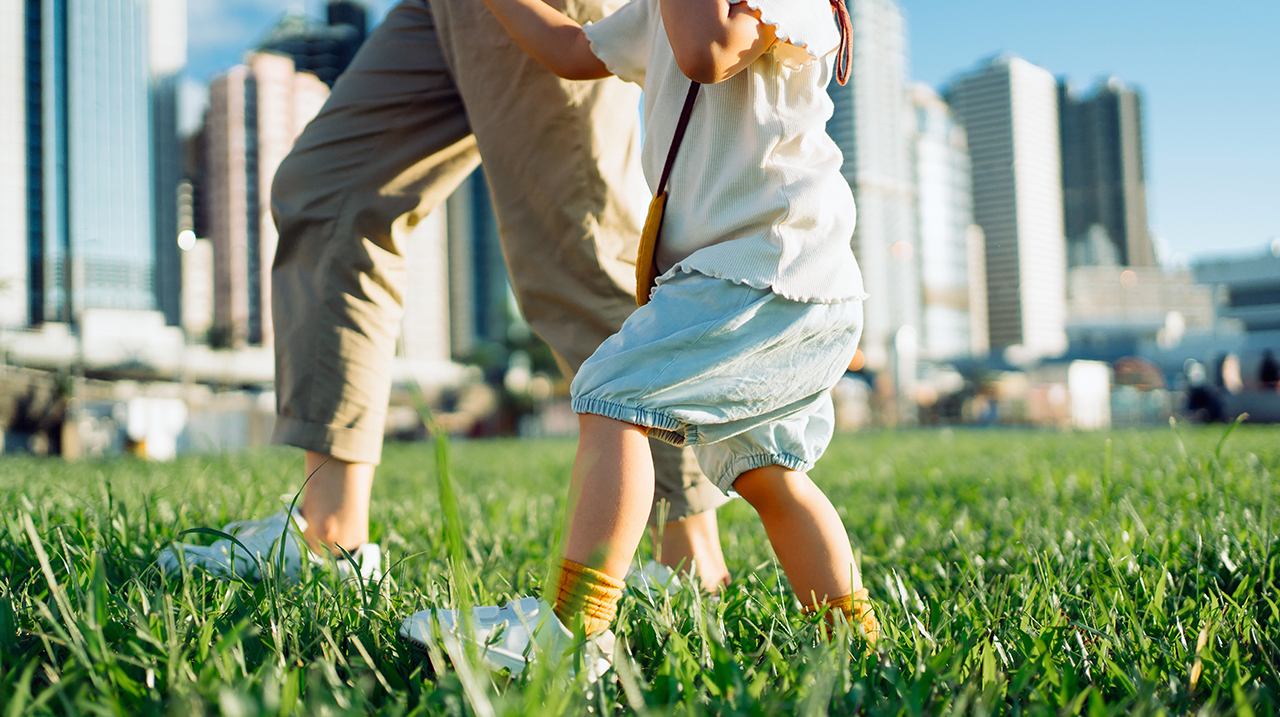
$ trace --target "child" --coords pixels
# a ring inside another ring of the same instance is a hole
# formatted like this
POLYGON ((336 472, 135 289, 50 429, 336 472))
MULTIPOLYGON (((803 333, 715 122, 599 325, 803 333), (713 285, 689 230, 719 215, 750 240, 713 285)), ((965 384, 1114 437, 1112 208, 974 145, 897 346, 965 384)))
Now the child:
MULTIPOLYGON (((499 608, 477 608, 470 617, 475 638, 483 644, 499 632, 485 659, 518 672, 528 640, 547 644, 541 633, 569 634, 564 627, 582 619, 586 634, 607 636, 627 573, 645 528, 655 482, 646 435, 678 445, 693 445, 704 473, 724 491, 734 490, 756 509, 791 585, 807 609, 843 613, 873 643, 880 633, 835 507, 805 474, 825 449, 834 431, 830 391, 853 358, 861 328, 864 288, 851 248, 855 209, 851 191, 839 172, 842 154, 824 130, 833 107, 825 91, 838 53, 842 83, 848 72, 850 25, 842 0, 633 0, 599 22, 582 27, 540 0, 484 0, 519 45, 555 73, 569 79, 594 79, 611 73, 643 85, 646 132, 642 163, 651 187, 663 171, 685 100, 693 101, 686 137, 675 153, 656 264, 660 275, 647 303, 587 360, 572 383, 573 409, 580 414, 580 441, 571 481, 572 513, 553 606, 526 599, 499 608), (690 79, 706 85, 692 96, 690 79)), ((429 610, 407 619, 401 633, 419 642, 431 640, 432 616, 429 610)), ((458 617, 454 611, 436 611, 435 618, 452 631, 458 617)))

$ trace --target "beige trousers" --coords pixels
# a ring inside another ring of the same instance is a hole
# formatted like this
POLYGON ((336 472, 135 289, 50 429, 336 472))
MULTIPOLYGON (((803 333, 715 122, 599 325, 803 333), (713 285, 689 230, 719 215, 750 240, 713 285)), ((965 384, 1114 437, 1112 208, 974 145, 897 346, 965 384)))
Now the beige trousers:
MULTIPOLYGON (((445 199, 484 160, 511 282, 525 317, 571 374, 634 311, 634 259, 649 194, 639 167, 638 88, 620 81, 568 82, 556 78, 517 47, 478 0, 402 0, 370 36, 316 118, 307 127, 272 182, 272 210, 280 235, 272 272, 272 307, 275 333, 277 417, 274 440, 351 462, 379 463, 393 358, 407 277, 400 248, 418 222, 445 199)), ((694 458, 655 440, 656 501, 666 499, 672 521, 719 506, 725 497, 699 473, 694 458)), ((565 12, 582 22, 601 18, 601 0, 566 0, 565 12)))

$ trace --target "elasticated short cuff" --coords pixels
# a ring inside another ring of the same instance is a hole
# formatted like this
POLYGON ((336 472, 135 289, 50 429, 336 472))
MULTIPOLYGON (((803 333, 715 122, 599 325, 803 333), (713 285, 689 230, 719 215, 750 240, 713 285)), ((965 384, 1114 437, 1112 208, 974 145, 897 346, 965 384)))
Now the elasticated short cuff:
POLYGON ((729 495, 736 480, 743 472, 772 465, 778 465, 791 470, 809 471, 815 463, 785 452, 763 452, 735 455, 727 444, 702 444, 697 426, 685 424, 674 418, 661 412, 592 397, 580 397, 573 400, 571 406, 576 413, 598 415, 649 429, 648 436, 679 447, 691 446, 709 480, 723 493, 729 495))
POLYGON ((792 455, 783 453, 762 453, 736 457, 723 469, 716 475, 709 475, 709 479, 725 493, 729 493, 738 477, 747 471, 773 465, 778 465, 790 470, 806 472, 812 469, 813 463, 792 455))
POLYGON ((648 435, 678 447, 693 445, 693 441, 687 440, 685 432, 686 426, 674 418, 661 412, 591 397, 579 397, 572 400, 571 407, 575 413, 597 415, 650 429, 648 435))

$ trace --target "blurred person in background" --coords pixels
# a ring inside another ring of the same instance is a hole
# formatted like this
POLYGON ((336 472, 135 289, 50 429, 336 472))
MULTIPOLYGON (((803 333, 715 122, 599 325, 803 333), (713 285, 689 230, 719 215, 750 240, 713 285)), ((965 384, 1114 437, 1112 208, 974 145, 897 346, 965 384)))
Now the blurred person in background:
POLYGON ((1259 371, 1259 381, 1263 389, 1267 391, 1276 391, 1278 386, 1280 386, 1280 365, 1277 361, 1273 351, 1267 348, 1263 353, 1261 365, 1259 371))
MULTIPOLYGON (((341 574, 376 575, 382 559, 377 545, 369 542, 369 501, 381 449, 406 277, 401 248, 418 222, 440 204, 478 165, 482 154, 513 288, 526 320, 552 348, 568 376, 635 310, 634 262, 649 195, 639 164, 639 88, 614 78, 582 83, 560 80, 518 48, 481 2, 466 0, 402 0, 370 36, 277 173, 272 188, 272 210, 280 235, 272 273, 277 412, 274 441, 304 449, 306 483, 298 511, 226 526, 249 550, 265 555, 285 531, 286 573, 295 574, 304 562, 327 564, 321 556, 341 548, 352 555, 335 563, 341 574)), ((728 579, 714 513, 726 498, 677 447, 653 441, 657 485, 649 525, 656 524, 660 499, 669 505, 660 553, 667 566, 693 563, 703 586, 712 591, 728 579)), ((209 546, 178 545, 162 554, 161 565, 170 570, 184 560, 215 572, 257 577, 253 561, 232 562, 229 540, 209 546)), ((565 3, 565 11, 578 22, 598 21, 605 13, 604 0, 565 3)))
POLYGON ((1203 423, 1211 423, 1223 420, 1223 411, 1221 399, 1214 387, 1209 384, 1204 366, 1193 359, 1188 359, 1184 366, 1184 371, 1187 381, 1187 403, 1186 410, 1192 420, 1203 423))

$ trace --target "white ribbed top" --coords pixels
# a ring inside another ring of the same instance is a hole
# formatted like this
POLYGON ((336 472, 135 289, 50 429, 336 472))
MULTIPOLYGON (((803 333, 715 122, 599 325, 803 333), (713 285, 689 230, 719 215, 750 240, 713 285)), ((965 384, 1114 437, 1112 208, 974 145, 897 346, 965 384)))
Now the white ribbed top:
MULTIPOLYGON (((856 211, 850 187, 840 173, 842 153, 824 130, 834 108, 826 92, 839 35, 828 0, 745 0, 784 40, 730 80, 702 87, 669 180, 666 216, 657 259, 665 277, 687 270, 772 291, 791 300, 826 303, 867 298, 851 247, 856 211)), ((690 82, 679 70, 663 26, 658 0, 632 0, 615 13, 584 28, 595 53, 617 77, 643 85, 646 132, 641 164, 652 189, 658 182, 690 82)))

